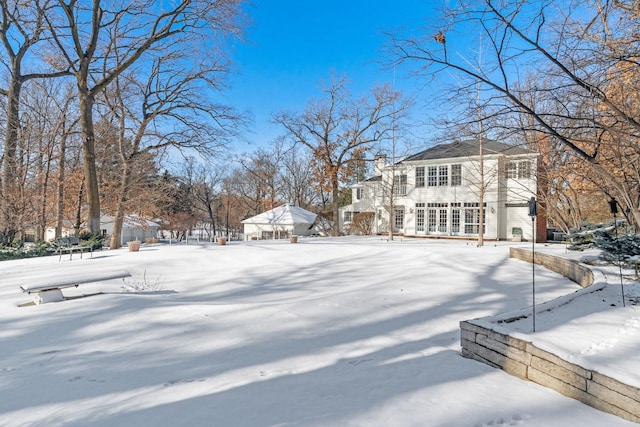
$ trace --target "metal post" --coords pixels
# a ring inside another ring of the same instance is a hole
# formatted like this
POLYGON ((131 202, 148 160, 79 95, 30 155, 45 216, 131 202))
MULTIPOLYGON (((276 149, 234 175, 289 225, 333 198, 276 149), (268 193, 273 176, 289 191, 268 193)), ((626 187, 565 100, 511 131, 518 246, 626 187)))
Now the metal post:
POLYGON ((536 315, 535 292, 535 240, 536 236, 535 223, 535 218, 537 214, 537 205, 535 197, 532 196, 528 203, 529 205, 529 215, 532 220, 532 262, 531 260, 532 268, 532 295, 533 303, 532 310, 533 332, 537 331, 536 330, 536 315))
POLYGON ((618 254, 617 255, 619 267, 620 282, 621 290, 622 297, 623 307, 626 307, 624 291, 623 282, 622 268, 621 261, 621 245, 618 236, 617 224, 617 220, 616 215, 618 211, 617 204, 617 200, 613 197, 609 202, 610 209, 614 219, 614 223, 615 235, 617 246, 617 250, 618 254))

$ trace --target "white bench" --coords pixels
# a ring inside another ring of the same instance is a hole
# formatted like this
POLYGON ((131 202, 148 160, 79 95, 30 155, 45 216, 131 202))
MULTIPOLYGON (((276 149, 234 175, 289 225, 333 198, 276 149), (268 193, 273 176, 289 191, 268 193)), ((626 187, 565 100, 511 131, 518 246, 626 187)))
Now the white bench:
POLYGON ((72 275, 63 275, 57 278, 52 278, 32 280, 28 283, 20 286, 20 290, 29 294, 36 294, 33 301, 36 305, 45 303, 62 301, 65 299, 62 293, 62 289, 73 287, 77 287, 81 284, 90 283, 123 278, 132 276, 129 272, 122 270, 107 270, 105 271, 79 272, 72 275))

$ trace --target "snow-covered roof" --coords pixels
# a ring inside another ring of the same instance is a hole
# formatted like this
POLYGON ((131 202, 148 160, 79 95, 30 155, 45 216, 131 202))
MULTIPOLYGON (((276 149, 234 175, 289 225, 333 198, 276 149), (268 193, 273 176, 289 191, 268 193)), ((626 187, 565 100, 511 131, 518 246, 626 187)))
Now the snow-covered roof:
MULTIPOLYGON (((123 223, 123 227, 128 228, 136 228, 159 227, 160 224, 140 217, 136 215, 130 215, 124 217, 123 223)), ((101 225, 111 224, 115 221, 115 217, 108 215, 102 215, 101 218, 101 225)))
POLYGON ((316 214, 299 207, 286 204, 254 216, 243 220, 242 223, 259 224, 279 224, 283 225, 304 224, 313 224, 316 218, 316 214))

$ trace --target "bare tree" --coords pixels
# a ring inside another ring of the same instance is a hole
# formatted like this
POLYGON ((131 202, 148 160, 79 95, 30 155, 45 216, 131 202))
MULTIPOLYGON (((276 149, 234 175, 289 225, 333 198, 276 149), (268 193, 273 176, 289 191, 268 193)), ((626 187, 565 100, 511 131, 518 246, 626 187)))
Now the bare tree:
POLYGON ((226 145, 229 138, 235 134, 241 118, 232 108, 213 102, 213 94, 222 84, 222 78, 227 72, 226 62, 217 62, 212 53, 206 61, 195 62, 191 70, 185 69, 183 53, 171 53, 157 58, 150 64, 148 79, 140 81, 131 73, 125 73, 115 78, 104 100, 110 111, 117 120, 118 138, 118 151, 122 168, 113 233, 110 248, 119 248, 119 239, 128 199, 133 195, 132 188, 136 165, 144 158, 172 148, 185 153, 191 150, 207 158, 219 153, 226 145))
POLYGON ((204 166, 203 164, 197 163, 195 158, 188 158, 185 167, 183 180, 189 183, 188 187, 190 191, 189 196, 193 202, 194 211, 198 212, 203 221, 207 221, 210 239, 213 239, 221 230, 220 226, 223 222, 221 214, 224 209, 222 194, 224 190, 224 177, 223 168, 213 165, 204 166))
POLYGON ((21 215, 18 180, 16 168, 16 153, 19 137, 21 92, 24 84, 30 80, 41 78, 50 78, 69 74, 64 70, 50 72, 37 70, 33 63, 37 63, 36 56, 29 55, 42 40, 45 36, 46 28, 44 24, 45 15, 50 8, 51 1, 45 0, 39 0, 28 2, 0 0, 0 43, 4 51, 4 55, 0 55, 0 60, 6 69, 9 77, 8 82, 8 88, 0 88, 0 94, 5 96, 7 101, 6 114, 6 122, 2 168, 2 194, 0 205, 0 244, 10 244, 16 235, 18 225, 17 218, 21 215), (30 65, 31 72, 24 72, 25 63, 30 65))
POLYGON ((303 151, 294 146, 284 152, 282 163, 281 174, 283 198, 293 204, 308 210, 316 210, 320 196, 314 191, 314 187, 312 181, 312 171, 309 166, 312 162, 311 156, 307 150, 303 151))
POLYGON ((334 223, 333 236, 340 235, 338 216, 339 212, 339 185, 347 179, 349 172, 355 169, 349 167, 362 160, 362 155, 372 148, 373 144, 389 137, 392 127, 392 117, 400 115, 409 108, 399 92, 392 90, 388 85, 375 87, 370 98, 353 99, 350 95, 345 77, 337 78, 333 77, 329 85, 322 88, 324 99, 310 101, 302 114, 283 112, 274 115, 274 121, 283 127, 287 138, 296 144, 301 144, 310 150, 316 163, 316 170, 323 172, 319 178, 331 190, 333 219, 334 223))
POLYGON ((640 159, 637 134, 640 128, 634 94, 638 93, 637 67, 639 54, 637 32, 639 24, 638 9, 620 1, 559 1, 538 3, 521 0, 503 3, 491 0, 482 0, 463 5, 451 4, 435 28, 424 30, 421 37, 403 37, 391 34, 392 50, 397 60, 417 65, 416 74, 426 79, 443 76, 443 71, 463 78, 464 90, 482 83, 484 102, 493 106, 491 114, 504 118, 503 125, 509 126, 510 116, 525 116, 520 124, 528 123, 526 128, 509 128, 512 133, 535 132, 557 141, 583 160, 593 174, 600 178, 605 193, 621 198, 623 205, 629 207, 636 222, 640 219, 640 195, 634 169, 640 159), (481 35, 488 48, 483 51, 484 64, 477 64, 464 53, 474 32, 481 35), (612 162, 613 157, 620 159, 624 155, 624 165, 612 162), (626 173, 619 174, 621 166, 626 173))
POLYGON ((33 192, 23 204, 23 212, 34 211, 22 226, 35 226, 35 238, 43 241, 46 226, 56 223, 57 211, 62 215, 63 205, 65 154, 67 142, 74 130, 73 109, 68 108, 72 98, 67 87, 52 79, 34 79, 24 88, 26 96, 22 104, 22 117, 20 153, 20 168, 23 179, 22 189, 32 188, 33 192), (59 198, 52 200, 50 195, 61 193, 59 198))
POLYGON ((160 6, 156 2, 144 0, 105 2, 101 0, 93 0, 88 7, 76 0, 58 0, 60 15, 46 17, 52 30, 55 43, 65 65, 71 68, 76 79, 83 137, 83 157, 88 209, 88 224, 91 232, 100 231, 100 198, 96 167, 96 154, 93 115, 96 96, 113 83, 117 77, 137 63, 162 52, 173 51, 193 51, 201 46, 200 41, 216 44, 218 39, 237 32, 238 28, 236 20, 239 15, 240 0, 208 1, 185 0, 160 6))
POLYGON ((233 188, 233 193, 238 194, 241 198, 249 215, 256 215, 267 210, 272 209, 283 202, 280 177, 281 159, 282 154, 281 147, 275 146, 275 150, 261 148, 250 154, 243 155, 237 158, 240 168, 235 170, 232 174, 232 178, 229 182, 233 188))

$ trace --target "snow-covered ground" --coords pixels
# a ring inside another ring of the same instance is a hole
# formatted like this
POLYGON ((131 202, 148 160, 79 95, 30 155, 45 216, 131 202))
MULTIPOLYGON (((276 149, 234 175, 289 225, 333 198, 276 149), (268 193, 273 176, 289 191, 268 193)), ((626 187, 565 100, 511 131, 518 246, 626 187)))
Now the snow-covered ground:
MULTIPOLYGON (((124 250, 97 252, 90 258, 58 261, 57 257, 0 262, 0 426, 357 426, 622 426, 634 424, 594 409, 531 382, 524 381, 459 355, 459 322, 529 306, 532 302, 532 265, 508 257, 508 244, 489 244, 479 249, 472 242, 348 237, 301 239, 297 245, 284 241, 231 242, 226 245, 144 245, 139 253, 124 250), (24 283, 114 269, 130 271, 132 277, 66 289, 64 295, 101 294, 55 303, 18 307, 32 298, 18 289, 24 283)), ((607 289, 538 318, 537 336, 578 363, 601 364, 611 373, 630 382, 638 381, 640 326, 638 305, 620 306, 620 280, 612 275, 607 289)), ((579 286, 542 268, 535 269, 536 304, 577 290, 579 286)), ((521 333, 531 333, 524 321, 516 326, 521 333)), ((626 283, 627 290, 632 293, 635 285, 626 283)), ((540 247, 548 251, 565 249, 540 247)))

